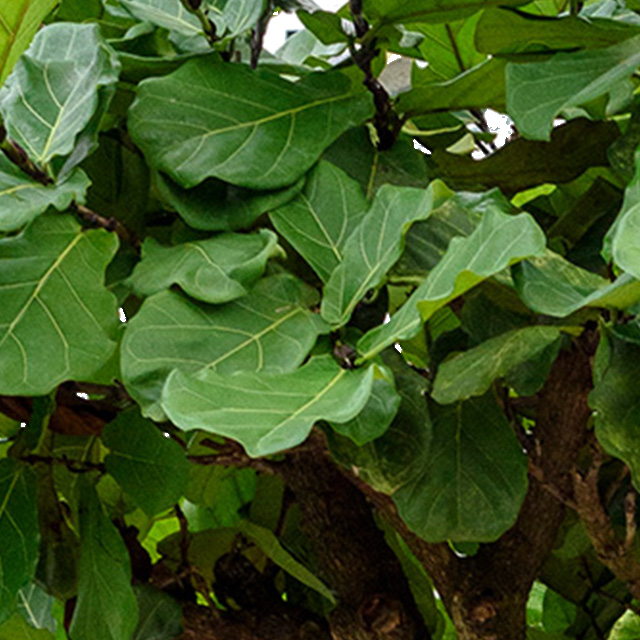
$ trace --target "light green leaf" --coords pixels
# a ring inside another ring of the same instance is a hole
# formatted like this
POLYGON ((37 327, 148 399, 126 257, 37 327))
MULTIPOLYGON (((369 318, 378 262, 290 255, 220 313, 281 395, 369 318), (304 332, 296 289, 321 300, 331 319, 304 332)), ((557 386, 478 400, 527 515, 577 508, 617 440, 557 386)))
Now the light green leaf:
POLYGON ((132 637, 138 621, 138 608, 131 584, 131 572, 129 555, 122 539, 103 511, 96 492, 86 479, 79 480, 79 526, 80 548, 78 597, 69 632, 70 640, 122 640, 132 637))
POLYGON ((41 23, 57 4, 57 0, 11 0, 11 2, 5 2, 0 9, 0 87, 3 83, 18 59, 27 48, 41 23))
POLYGON ((48 629, 36 629, 28 625, 24 617, 17 612, 0 625, 0 637, 3 640, 54 640, 54 635, 48 629))
POLYGON ((332 604, 336 603, 335 597, 328 587, 308 569, 294 558, 280 543, 277 537, 268 529, 257 525, 247 520, 243 520, 238 524, 238 528, 242 533, 259 547, 263 553, 277 565, 300 582, 319 593, 332 604))
POLYGON ((495 540, 514 524, 527 490, 527 458, 499 408, 492 399, 485 397, 449 406, 432 408, 433 438, 430 453, 419 475, 396 492, 393 497, 402 518, 413 531, 426 541, 489 542, 495 540))
POLYGON ((118 324, 116 301, 103 285, 105 268, 115 254, 118 244, 116 236, 103 230, 83 231, 71 216, 45 215, 37 219, 18 236, 0 239, 0 248, 3 264, 0 274, 0 392, 9 395, 45 395, 65 380, 97 381, 96 376, 116 348, 114 339, 118 324))
MULTIPOLYGON (((226 0, 225 4, 220 17, 220 21, 224 24, 226 31, 225 35, 228 37, 233 37, 253 27, 258 21, 266 9, 266 0, 226 0)), ((215 10, 212 14, 212 19, 216 20, 215 10)))
POLYGON ((439 368, 431 396, 440 404, 448 404, 483 394, 488 390, 495 379, 502 378, 512 372, 521 365, 537 356, 560 337, 561 331, 558 327, 544 326, 535 326, 509 331, 497 337, 490 339, 471 349, 445 361, 439 368))
POLYGON ((177 284, 188 295, 198 300, 211 303, 225 303, 245 295, 249 287, 262 275, 268 259, 281 254, 275 233, 264 229, 257 234, 248 235, 232 234, 223 234, 204 240, 184 243, 173 247, 164 247, 152 238, 146 240, 142 248, 142 260, 137 264, 129 281, 135 293, 142 296, 148 296, 177 284))
POLYGON ((175 292, 169 291, 157 294, 145 301, 141 309, 128 324, 123 341, 121 354, 123 378, 128 390, 141 406, 145 415, 157 420, 164 419, 158 403, 163 385, 171 370, 177 368, 187 374, 212 368, 224 375, 240 371, 291 371, 301 363, 314 345, 318 335, 328 329, 318 315, 309 311, 309 307, 317 303, 317 293, 289 274, 262 279, 248 295, 223 306, 205 306, 189 300, 175 292))
POLYGON ((628 609, 615 623, 612 628, 608 640, 636 640, 640 635, 640 616, 632 611, 628 609))
POLYGON ((89 185, 89 180, 84 172, 79 170, 73 171, 67 179, 59 183, 46 186, 28 176, 4 156, 0 154, 0 231, 5 232, 18 230, 52 206, 62 212, 74 201, 83 204, 85 193, 89 185))
POLYGON ((640 299, 640 282, 627 274, 622 275, 612 283, 593 273, 580 268, 557 254, 547 250, 546 255, 529 259, 513 267, 512 271, 515 286, 523 302, 535 312, 557 317, 565 317, 584 307, 595 307, 621 309, 628 308, 640 299))
POLYGON ((277 189, 294 183, 315 163, 322 152, 344 131, 363 122, 372 114, 371 96, 338 72, 313 74, 293 85, 273 72, 263 70, 253 71, 244 65, 214 62, 208 59, 191 60, 166 77, 150 79, 141 83, 136 101, 129 111, 129 125, 132 136, 153 165, 184 186, 193 187, 208 177, 216 177, 236 185, 257 189, 277 189))
POLYGON ((165 437, 154 424, 140 417, 136 410, 122 413, 102 431, 102 441, 111 450, 105 461, 107 470, 127 493, 139 504, 148 515, 152 516, 174 505, 184 493, 188 480, 189 464, 184 451, 176 442, 165 437))
POLYGON ((0 92, 0 109, 8 135, 27 151, 32 161, 44 167, 55 157, 69 155, 74 149, 77 137, 90 122, 102 99, 101 89, 114 86, 118 79, 119 65, 115 54, 102 39, 97 26, 68 23, 58 23, 47 26, 38 33, 29 49, 21 58, 0 92))
POLYGON ((576 616, 576 605, 563 597, 540 582, 536 581, 532 587, 527 604, 527 625, 548 633, 562 632, 572 625, 576 616))
POLYGON ((162 406, 173 423, 186 430, 200 429, 231 438, 243 445, 249 455, 255 457, 269 455, 296 446, 306 439, 316 421, 321 420, 345 422, 356 416, 364 407, 371 392, 374 371, 373 367, 349 371, 340 368, 330 356, 313 358, 308 364, 294 372, 282 374, 238 373, 233 376, 224 376, 210 370, 190 377, 176 370, 169 376, 163 392, 162 406))
POLYGON ((26 620, 28 625, 35 629, 47 629, 55 633, 57 623, 53 615, 52 608, 56 599, 47 593, 33 581, 18 592, 17 605, 18 610, 26 620))
POLYGON ((323 319, 334 326, 342 326, 349 320, 356 306, 369 290, 378 286, 388 270, 398 259, 402 253, 404 236, 413 222, 427 218, 433 209, 434 201, 438 196, 438 184, 434 183, 430 188, 425 190, 384 185, 378 192, 370 210, 346 242, 344 250, 344 259, 334 271, 325 287, 321 310, 323 319))
POLYGON ((565 109, 581 105, 612 91, 619 82, 628 78, 640 64, 640 35, 605 49, 591 50, 574 53, 559 53, 545 61, 522 64, 508 63, 506 72, 507 94, 507 110, 521 133, 527 138, 539 140, 549 140, 554 118, 565 109))
POLYGON ((276 229, 300 254, 314 269, 323 282, 326 282, 331 274, 344 258, 344 251, 347 240, 366 212, 368 204, 358 184, 339 168, 323 160, 310 173, 303 192, 291 202, 271 212, 270 218, 276 229))
POLYGON ((363 336, 357 345, 362 359, 368 359, 396 341, 411 338, 416 334, 421 324, 438 310, 485 279, 495 275, 507 267, 528 257, 541 254, 545 245, 545 235, 530 215, 524 214, 513 216, 503 213, 497 208, 490 208, 485 212, 479 225, 469 237, 453 237, 444 256, 390 322, 375 328, 363 336))
POLYGON ((202 26, 196 15, 188 11, 180 0, 119 0, 119 4, 126 8, 132 15, 141 20, 184 36, 204 36, 202 26))
POLYGON ((636 278, 640 278, 640 202, 626 210, 624 214, 619 220, 613 240, 612 246, 613 256, 614 260, 619 267, 632 275, 636 278))
POLYGON ((37 488, 35 475, 32 470, 13 459, 7 458, 0 461, 0 538, 3 542, 0 546, 0 622, 5 622, 14 611, 19 590, 32 580, 35 572, 39 547, 39 533, 36 494, 37 488))
POLYGON ((138 625, 131 640, 175 640, 182 632, 181 620, 182 610, 179 604, 171 597, 164 592, 147 585, 138 585, 135 589, 139 612, 138 625))

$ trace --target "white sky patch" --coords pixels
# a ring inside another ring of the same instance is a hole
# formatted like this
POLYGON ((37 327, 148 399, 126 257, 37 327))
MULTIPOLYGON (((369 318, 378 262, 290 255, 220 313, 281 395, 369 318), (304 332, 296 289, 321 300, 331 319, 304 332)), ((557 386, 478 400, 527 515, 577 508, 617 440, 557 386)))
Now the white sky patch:
POLYGON ((127 320, 126 314, 122 308, 118 308, 119 318, 122 323, 125 323, 127 320))
POLYGON ((77 391, 76 396, 80 398, 88 401, 89 399, 89 395, 86 393, 82 392, 78 392, 77 391))

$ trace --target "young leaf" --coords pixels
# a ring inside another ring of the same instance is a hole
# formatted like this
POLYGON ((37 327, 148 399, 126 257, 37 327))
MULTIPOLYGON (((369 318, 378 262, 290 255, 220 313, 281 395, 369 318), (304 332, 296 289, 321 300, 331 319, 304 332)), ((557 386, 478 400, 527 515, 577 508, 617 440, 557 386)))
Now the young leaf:
POLYGON ((268 455, 296 446, 306 439, 316 421, 321 420, 345 422, 353 418, 362 410, 370 395, 374 371, 372 367, 350 371, 340 368, 330 356, 322 356, 311 360, 308 364, 292 373, 274 374, 238 373, 230 378, 209 370, 192 377, 175 370, 169 377, 163 391, 162 406, 173 423, 186 430, 200 429, 231 438, 243 445, 249 455, 255 457, 268 455))
POLYGON ((148 515, 153 516, 173 506, 182 496, 188 482, 189 463, 183 450, 176 442, 167 438, 150 422, 140 417, 139 413, 135 410, 120 414, 117 418, 106 426, 102 434, 102 441, 111 450, 105 461, 107 470, 127 493, 139 504, 148 515))
POLYGON ((236 185, 257 189, 274 189, 293 184, 315 163, 320 155, 341 133, 367 119, 372 113, 371 95, 360 89, 354 89, 349 79, 337 72, 314 74, 294 84, 269 71, 253 71, 243 65, 213 62, 210 58, 188 61, 175 72, 163 78, 150 79, 141 83, 136 101, 128 112, 131 135, 154 166, 185 187, 193 187, 209 177, 215 177, 236 185))
POLYGON ((96 25, 67 23, 56 23, 48 26, 40 31, 0 91, 0 111, 9 136, 23 147, 36 164, 46 166, 54 157, 69 155, 74 149, 77 137, 89 123, 100 102, 102 89, 113 85, 117 82, 120 67, 115 54, 103 40, 96 25))
POLYGON ((115 297, 103 286, 105 268, 115 253, 118 243, 116 236, 103 230, 83 231, 71 216, 45 215, 37 219, 18 236, 0 239, 0 251, 4 266, 0 271, 0 392, 9 395, 44 395, 67 379, 93 381, 115 349, 114 339, 118 320, 115 297))

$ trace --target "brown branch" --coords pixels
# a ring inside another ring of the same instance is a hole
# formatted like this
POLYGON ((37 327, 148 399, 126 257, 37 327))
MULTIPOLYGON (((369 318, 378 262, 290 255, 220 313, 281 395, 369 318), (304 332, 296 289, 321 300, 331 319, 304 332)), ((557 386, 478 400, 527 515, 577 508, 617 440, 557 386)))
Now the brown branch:
POLYGON ((122 240, 137 248, 141 245, 139 241, 120 221, 113 217, 108 218, 101 215, 83 205, 72 203, 72 209, 84 222, 93 227, 100 228, 116 233, 122 240))

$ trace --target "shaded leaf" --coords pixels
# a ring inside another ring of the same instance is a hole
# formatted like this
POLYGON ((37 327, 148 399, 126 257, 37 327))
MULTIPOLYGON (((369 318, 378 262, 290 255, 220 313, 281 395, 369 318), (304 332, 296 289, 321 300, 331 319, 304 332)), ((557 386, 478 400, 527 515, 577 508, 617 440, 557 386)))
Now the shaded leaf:
POLYGON ((337 422, 345 422, 353 418, 362 410, 370 395, 374 371, 372 367, 351 371, 343 370, 328 356, 315 358, 295 372, 282 374, 237 373, 230 378, 209 370, 190 377, 178 371, 171 372, 163 392, 162 407, 173 422, 184 430, 201 429, 231 438, 242 444, 248 454, 254 457, 268 455, 296 446, 305 440, 315 422, 322 419, 337 422))
POLYGON ((131 640, 175 640, 182 632, 181 620, 182 610, 179 604, 172 598, 164 592, 147 585, 138 585, 135 589, 139 612, 138 624, 131 640))
POLYGON ((56 621, 53 615, 52 609, 55 601, 55 598, 47 593, 33 581, 18 592, 17 607, 29 626, 35 629, 47 629, 52 632, 56 632, 56 621))

